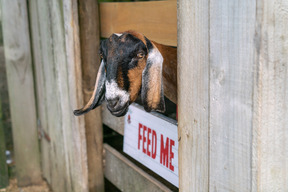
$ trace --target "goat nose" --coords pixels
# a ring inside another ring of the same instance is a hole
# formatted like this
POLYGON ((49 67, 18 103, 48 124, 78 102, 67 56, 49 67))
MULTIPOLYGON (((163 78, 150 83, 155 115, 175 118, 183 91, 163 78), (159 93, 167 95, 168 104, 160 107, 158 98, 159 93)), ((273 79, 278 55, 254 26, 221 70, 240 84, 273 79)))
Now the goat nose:
POLYGON ((118 103, 119 102, 119 98, 117 97, 118 98, 108 99, 107 98, 107 102, 110 108, 114 108, 118 103))

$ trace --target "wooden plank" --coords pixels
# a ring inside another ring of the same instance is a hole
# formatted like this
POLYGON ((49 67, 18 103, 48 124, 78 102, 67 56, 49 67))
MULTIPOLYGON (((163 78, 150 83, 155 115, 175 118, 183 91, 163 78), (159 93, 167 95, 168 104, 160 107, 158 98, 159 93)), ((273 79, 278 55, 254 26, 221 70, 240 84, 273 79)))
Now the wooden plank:
POLYGON ((265 1, 257 2, 257 14, 255 48, 255 60, 257 72, 255 74, 254 99, 254 120, 253 124, 254 128, 253 156, 253 167, 255 170, 253 174, 255 178, 253 184, 253 191, 288 191, 288 128, 288 83, 288 67, 287 63, 288 59, 288 2, 283 0, 277 1, 265 1))
MULTIPOLYGON (((63 4, 62 0, 57 0, 48 2, 51 27, 51 34, 52 38, 50 41, 52 45, 52 54, 53 64, 51 65, 50 78, 55 78, 50 80, 53 84, 53 93, 57 98, 53 98, 55 107, 51 113, 58 114, 57 118, 55 118, 53 128, 50 129, 51 145, 57 147, 52 152, 53 161, 52 162, 52 182, 53 190, 58 191, 74 191, 74 185, 75 176, 71 174, 75 171, 75 167, 71 160, 79 157, 69 156, 71 152, 69 149, 73 142, 71 130, 72 125, 71 118, 70 98, 68 85, 67 81, 68 81, 66 54, 64 25, 63 20, 63 4), (61 171, 61 174, 57 173, 61 171)), ((77 153, 77 148, 75 148, 75 156, 77 153)), ((71 67, 75 64, 71 63, 71 67)), ((80 170, 78 174, 81 174, 80 170)), ((72 86, 73 82, 71 82, 72 86)))
POLYGON ((122 155, 110 146, 104 143, 105 165, 105 177, 112 183, 122 191, 132 192, 137 191, 172 191, 155 179, 142 170, 122 155))
POLYGON ((134 30, 144 34, 150 39, 155 41, 166 45, 177 46, 177 1, 152 1, 150 2, 138 2, 104 3, 100 3, 100 12, 101 34, 102 37, 108 37, 112 34, 116 32, 122 32, 128 30, 134 30))
POLYGON ((3 32, 7 74, 9 90, 9 95, 13 132, 14 149, 15 151, 16 171, 19 186, 23 186, 27 185, 40 183, 41 181, 40 162, 36 118, 36 111, 32 67, 30 47, 30 42, 27 9, 26 1, 14 1, 2 0, 3 32))
POLYGON ((196 0, 198 1, 179 1, 178 6, 178 80, 178 117, 179 165, 179 191, 208 191, 209 187, 209 127, 209 35, 208 31, 209 25, 209 1, 196 0))
POLYGON ((237 2, 225 0, 214 2, 210 1, 210 93, 210 172, 209 176, 210 178, 209 187, 211 191, 233 191, 237 192, 247 191, 251 191, 251 178, 252 142, 252 120, 253 116, 252 112, 253 94, 253 52, 254 48, 253 44, 255 31, 255 17, 256 1, 245 0, 237 2))
MULTIPOLYGON (((100 65, 100 57, 98 53, 97 55, 97 50, 99 50, 100 42, 100 32, 98 6, 98 2, 94 0, 89 0, 85 1, 79 1, 79 14, 80 32, 81 50, 82 72, 83 87, 84 103, 87 103, 92 95, 98 69, 100 65)), ((98 109, 93 110, 85 115, 85 123, 86 137, 87 147, 88 169, 88 176, 89 192, 104 192, 104 180, 102 152, 103 150, 103 131, 101 113, 101 108, 96 108, 98 109)))
POLYGON ((3 188, 7 187, 9 183, 8 170, 6 162, 6 157, 5 153, 6 149, 5 137, 3 123, 2 109, 1 96, 0 97, 0 189, 3 188))
MULTIPOLYGON (((36 87, 37 105, 38 128, 40 132, 45 133, 44 132, 48 133, 47 111, 46 92, 45 77, 43 63, 41 40, 43 40, 45 44, 45 38, 41 39, 40 28, 39 20, 40 20, 38 13, 38 0, 28 0, 29 8, 29 13, 30 23, 31 37, 33 57, 33 62, 36 87)), ((50 164, 49 143, 46 139, 42 139, 40 147, 41 147, 41 165, 43 176, 50 182, 50 164)), ((42 49, 44 49, 48 46, 49 48, 49 44, 42 49)))
POLYGON ((30 20, 39 25, 39 30, 37 33, 37 27, 32 27, 32 32, 35 60, 38 91, 44 90, 41 96, 38 92, 40 104, 46 106, 41 109, 39 107, 39 116, 41 120, 42 128, 49 138, 42 139, 43 174, 54 191, 88 191, 88 180, 86 152, 86 145, 84 125, 84 117, 75 118, 72 112, 74 108, 79 107, 82 100, 81 84, 79 87, 79 82, 81 82, 80 55, 78 33, 78 22, 77 7, 74 1, 63 1, 31 1, 31 15, 38 16, 38 22, 36 18, 30 20), (35 50, 38 46, 40 50, 35 50), (41 110, 44 110, 42 115, 41 110), (39 45, 36 43, 40 41, 39 45), (42 79, 39 77, 43 75, 42 79))
MULTIPOLYGON (((70 185, 67 185, 65 180, 67 173, 65 161, 65 153, 63 139, 63 132, 61 120, 62 117, 60 112, 61 110, 59 105, 60 101, 59 98, 59 94, 57 91, 57 78, 55 62, 54 58, 53 31, 52 16, 51 12, 52 8, 51 2, 45 1, 38 1, 38 13, 39 17, 42 54, 44 85, 45 89, 45 102, 47 113, 47 127, 42 123, 42 127, 45 132, 49 135, 51 141, 42 140, 43 148, 46 149, 42 152, 43 164, 43 168, 44 176, 47 180, 51 186, 53 190, 65 190, 70 185)), ((41 76, 41 71, 37 71, 38 74, 39 72, 41 76)))
MULTIPOLYGON (((65 42, 66 54, 67 82, 69 97, 69 111, 69 118, 71 125, 67 131, 65 136, 68 155, 69 164, 71 171, 71 180, 72 190, 76 192, 81 191, 88 191, 88 174, 87 151, 86 144, 85 125, 84 116, 77 117, 72 113, 73 109, 80 108, 83 104, 82 79, 80 47, 80 43, 78 5, 77 0, 63 0, 63 17, 64 19, 63 24, 65 28, 65 42)), ((61 0, 58 2, 62 2, 61 0)))
POLYGON ((113 116, 109 110, 107 108, 105 103, 101 105, 102 109, 102 120, 104 124, 112 129, 118 133, 122 135, 124 135, 124 117, 117 117, 113 116))
MULTIPOLYGON (((35 14, 39 19, 38 23, 39 25, 39 36, 40 45, 41 49, 36 49, 42 53, 39 56, 41 56, 41 62, 34 61, 36 77, 37 87, 43 88, 43 97, 38 97, 43 101, 42 105, 45 106, 46 117, 40 116, 41 127, 45 133, 49 134, 51 139, 54 139, 50 132, 55 126, 58 128, 55 121, 59 121, 58 116, 58 111, 55 106, 56 99, 54 100, 53 94, 54 89, 52 84, 54 80, 54 77, 50 75, 52 70, 53 65, 53 60, 51 38, 52 40, 51 31, 51 23, 49 15, 49 6, 47 1, 41 0, 43 1, 37 1, 37 9, 36 7, 38 13, 34 13, 34 10, 31 9, 31 14, 35 14), (38 76, 42 76, 43 82, 39 80, 38 76), (54 115, 53 111, 55 111, 55 119, 53 115, 54 115)), ((50 142, 46 140, 41 140, 41 152, 42 161, 43 177, 47 180, 49 184, 53 187, 55 182, 52 182, 52 176, 56 174, 52 174, 53 168, 53 155, 51 150, 52 146, 50 142)), ((37 43, 36 34, 33 33, 37 25, 36 22, 34 28, 32 25, 32 33, 33 43, 37 43)), ((38 51, 34 51, 34 55, 38 56, 38 51)), ((59 175, 64 177, 62 171, 59 175)), ((34 4, 31 0, 30 5, 34 4)), ((37 91, 41 91, 39 88, 37 91)), ((54 177, 57 179, 57 176, 54 177)))

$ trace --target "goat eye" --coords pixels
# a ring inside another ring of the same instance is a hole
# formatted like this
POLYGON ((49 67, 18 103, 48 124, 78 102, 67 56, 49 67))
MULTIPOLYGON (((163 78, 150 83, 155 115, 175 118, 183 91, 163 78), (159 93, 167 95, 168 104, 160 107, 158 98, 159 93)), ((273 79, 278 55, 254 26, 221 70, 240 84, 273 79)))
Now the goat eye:
POLYGON ((137 56, 139 58, 143 58, 144 56, 144 54, 142 53, 138 53, 137 56))

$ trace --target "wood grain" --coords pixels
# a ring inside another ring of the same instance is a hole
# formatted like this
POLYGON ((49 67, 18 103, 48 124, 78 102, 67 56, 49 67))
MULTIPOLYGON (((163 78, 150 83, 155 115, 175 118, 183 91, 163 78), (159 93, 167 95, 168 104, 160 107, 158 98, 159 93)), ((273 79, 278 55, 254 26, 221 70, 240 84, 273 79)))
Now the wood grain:
POLYGON ((116 32, 121 32, 129 30, 134 30, 138 32, 142 33, 148 38, 159 43, 173 46, 177 46, 177 1, 152 1, 150 2, 130 2, 112 3, 100 3, 100 12, 101 34, 102 37, 108 37, 112 34, 116 32))
POLYGON ((122 191, 132 192, 139 191, 163 191, 167 192, 171 191, 171 190, 148 174, 142 170, 126 158, 117 151, 110 146, 104 143, 105 157, 105 177, 111 182, 118 188, 122 191))
POLYGON ((25 1, 12 1, 6 0, 2 2, 3 30, 3 34, 7 74, 10 106, 12 123, 13 139, 14 145, 17 176, 19 186, 22 186, 39 183, 41 180, 40 161, 36 119, 36 112, 32 66, 30 47, 29 29, 27 11, 27 6, 25 1))
MULTIPOLYGON (((47 109, 46 94, 45 76, 43 63, 48 61, 43 61, 42 50, 46 50, 48 45, 42 48, 40 29, 40 18, 42 18, 38 13, 38 0, 28 0, 29 8, 30 27, 31 33, 31 40, 33 56, 33 64, 35 72, 34 71, 35 77, 36 89, 37 107, 38 129, 44 132, 48 133, 47 109)), ((50 181, 50 161, 49 144, 46 139, 41 139, 41 165, 43 177, 50 181)), ((45 44, 46 43, 44 38, 43 40, 45 44)), ((45 12, 41 13, 44 14, 45 12)))
MULTIPOLYGON (((85 124, 84 117, 77 117, 71 112, 75 109, 80 108, 83 104, 83 102, 81 60, 80 40, 78 14, 78 7, 77 0, 64 0, 62 9, 64 22, 63 23, 65 31, 65 40, 66 60, 67 76, 66 83, 69 96, 69 111, 69 116, 71 125, 67 131, 66 139, 68 155, 67 159, 70 161, 71 176, 71 180, 72 190, 76 192, 81 191, 88 191, 88 174, 87 151, 86 145, 85 124)), ((61 0, 58 2, 62 2, 61 0)))
POLYGON ((178 92, 178 133, 179 149, 178 153, 179 161, 179 191, 208 191, 209 181, 209 34, 207 29, 209 28, 209 1, 199 1, 179 1, 178 6, 178 92))
POLYGON ((82 98, 81 75, 81 66, 79 42, 78 18, 77 5, 75 1, 33 1, 29 1, 32 27, 32 32, 35 68, 37 80, 37 87, 38 105, 43 105, 38 107, 38 113, 43 134, 47 134, 49 138, 43 137, 41 141, 42 151, 42 160, 43 175, 54 191, 88 191, 88 171, 87 164, 86 143, 83 117, 78 118, 74 117, 72 111, 83 102, 82 98))
POLYGON ((277 1, 262 1, 257 4, 257 13, 255 47, 255 59, 256 67, 254 93, 254 119, 253 124, 254 128, 253 141, 253 167, 255 171, 253 171, 253 191, 288 191, 288 147, 287 143, 288 139, 288 113, 287 109, 288 101, 288 67, 287 63, 288 59, 288 27, 287 23, 288 17, 288 2, 283 0, 277 1))
MULTIPOLYGON (((81 50, 82 72, 84 103, 87 103, 92 95, 98 69, 100 65, 100 57, 98 53, 99 48, 100 44, 100 31, 99 16, 98 5, 97 1, 93 0, 89 0, 85 1, 79 1, 79 18, 80 30, 81 50)), ((91 192, 104 192, 104 180, 102 152, 103 150, 103 133, 101 113, 101 107, 91 111, 85 115, 85 124, 86 136, 87 148, 88 168, 89 190, 91 192)))
POLYGON ((252 120, 253 116, 252 112, 253 102, 253 45, 255 26, 255 16, 256 2, 250 0, 238 2, 224 1, 210 2, 210 101, 210 176, 210 191, 251 191, 251 184, 252 140, 252 120))

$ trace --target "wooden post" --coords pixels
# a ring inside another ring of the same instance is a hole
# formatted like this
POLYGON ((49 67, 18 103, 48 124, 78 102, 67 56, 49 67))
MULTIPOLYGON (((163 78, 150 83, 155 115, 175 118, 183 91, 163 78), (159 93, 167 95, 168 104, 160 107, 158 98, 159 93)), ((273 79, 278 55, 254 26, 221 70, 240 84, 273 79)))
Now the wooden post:
MULTIPOLYGON (((81 50, 82 72, 84 103, 87 103, 89 100, 93 91, 97 73, 100 63, 100 57, 98 52, 100 43, 99 19, 98 6, 98 2, 95 0, 88 0, 86 1, 79 1, 79 13, 80 35, 81 50)), ((101 109, 100 107, 94 110, 93 110, 85 115, 85 124, 86 136, 87 148, 88 168, 88 172, 89 192, 104 192, 104 185, 103 162, 102 156, 103 146, 103 132, 101 114, 101 109)))
POLYGON ((190 191, 208 191, 209 182, 208 178, 209 174, 209 87, 209 35, 208 31, 209 25, 209 0, 197 0, 193 1, 187 0, 180 0, 178 3, 178 86, 178 114, 179 160, 179 190, 187 192, 190 191))
POLYGON ((222 1, 210 2, 210 97, 210 171, 209 175, 210 179, 210 190, 217 189, 221 191, 225 190, 232 191, 251 191, 252 174, 251 172, 252 150, 252 122, 253 84, 254 80, 253 73, 253 46, 255 27, 255 19, 256 1, 244 0, 237 2, 230 2, 223 0, 222 1))
POLYGON ((0 98, 0 189, 3 188, 4 188, 9 184, 8 171, 6 163, 6 157, 5 153, 6 149, 5 144, 5 137, 2 118, 2 112, 1 95, 0 98))
POLYGON ((255 64, 253 70, 257 69, 254 75, 253 114, 253 145, 252 143, 253 157, 252 166, 253 170, 252 191, 288 191, 288 83, 288 27, 287 23, 288 17, 288 6, 287 1, 283 0, 273 1, 266 0, 264 1, 257 1, 256 12, 256 19, 254 45, 254 60, 255 64))
POLYGON ((288 63, 288 27, 287 23, 288 13, 288 6, 287 1, 259 1, 253 0, 232 1, 224 0, 203 2, 197 1, 179 0, 178 15, 178 60, 179 70, 178 78, 179 136, 179 161, 180 191, 233 191, 237 192, 248 191, 288 191, 287 175, 288 171, 288 112, 287 108, 288 98, 288 63))
POLYGON ((37 132, 35 98, 33 77, 30 47, 29 29, 27 11, 26 1, 15 1, 5 0, 2 1, 3 29, 4 44, 7 74, 11 114, 13 131, 13 136, 17 176, 19 186, 23 186, 33 184, 37 184, 42 180, 40 168, 39 149, 37 132))

